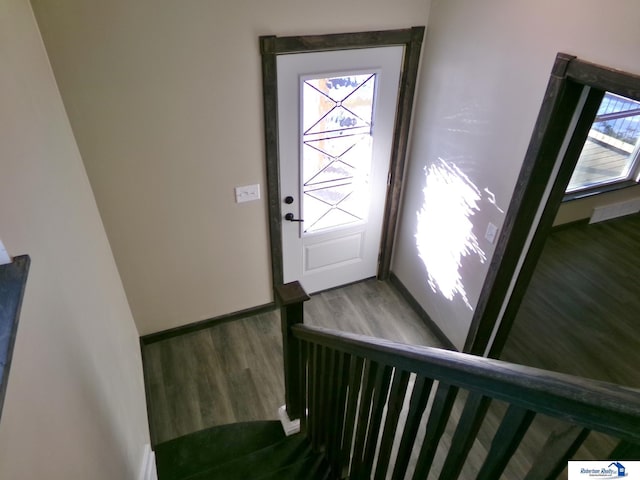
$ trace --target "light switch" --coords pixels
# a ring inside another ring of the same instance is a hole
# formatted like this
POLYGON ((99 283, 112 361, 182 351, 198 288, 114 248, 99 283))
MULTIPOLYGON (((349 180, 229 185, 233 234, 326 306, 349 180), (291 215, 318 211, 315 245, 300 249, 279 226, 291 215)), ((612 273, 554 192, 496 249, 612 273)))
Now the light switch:
POLYGON ((494 243, 498 229, 497 226, 490 222, 487 227, 487 229, 485 235, 486 240, 487 240, 492 244, 494 243))
POLYGON ((5 247, 1 240, 0 241, 0 265, 2 265, 7 264, 12 262, 12 260, 5 247))
POLYGON ((240 186, 235 188, 236 203, 241 203, 260 199, 260 184, 253 184, 255 185, 240 186))

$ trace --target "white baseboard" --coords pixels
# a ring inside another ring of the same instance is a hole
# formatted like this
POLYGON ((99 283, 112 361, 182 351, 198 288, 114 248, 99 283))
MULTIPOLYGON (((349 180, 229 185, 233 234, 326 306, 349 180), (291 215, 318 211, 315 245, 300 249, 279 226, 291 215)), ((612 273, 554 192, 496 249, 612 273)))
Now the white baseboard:
POLYGON ((300 419, 290 420, 286 411, 286 406, 282 405, 278 411, 278 416, 282 425, 285 435, 289 436, 300 432, 300 419))
POLYGON ((155 455, 149 444, 146 444, 144 449, 142 461, 138 478, 138 480, 157 480, 157 474, 155 460, 155 455))

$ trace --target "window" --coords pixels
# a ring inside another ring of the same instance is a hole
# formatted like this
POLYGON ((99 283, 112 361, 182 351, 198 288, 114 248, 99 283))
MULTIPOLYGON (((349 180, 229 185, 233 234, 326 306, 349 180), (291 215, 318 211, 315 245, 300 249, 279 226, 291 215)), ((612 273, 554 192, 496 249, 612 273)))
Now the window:
POLYGON ((372 166, 372 155, 374 95, 376 79, 375 72, 356 75, 308 79, 303 82, 303 109, 302 113, 303 129, 302 139, 303 147, 303 189, 304 195, 303 216, 306 220, 305 233, 315 232, 320 230, 362 221, 366 215, 369 205, 367 197, 369 177, 372 166))
POLYGON ((622 96, 607 92, 602 100, 566 190, 567 198, 576 198, 638 183, 640 172, 640 103, 622 96))
POLYGON ((0 265, 0 300, 1 304, 0 313, 0 415, 2 410, 8 379, 19 316, 30 263, 29 255, 14 256, 13 262, 0 265))

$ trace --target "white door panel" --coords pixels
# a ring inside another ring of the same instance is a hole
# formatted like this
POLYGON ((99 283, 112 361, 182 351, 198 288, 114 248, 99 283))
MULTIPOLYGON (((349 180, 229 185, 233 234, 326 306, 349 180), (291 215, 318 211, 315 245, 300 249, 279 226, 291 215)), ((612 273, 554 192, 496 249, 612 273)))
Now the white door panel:
POLYGON ((283 253, 283 273, 285 283, 297 280, 311 293, 373 276, 377 272, 378 253, 382 228, 389 165, 397 104, 398 89, 404 48, 400 46, 282 55, 277 57, 279 155, 280 185, 283 217, 288 213, 295 221, 282 220, 283 253))

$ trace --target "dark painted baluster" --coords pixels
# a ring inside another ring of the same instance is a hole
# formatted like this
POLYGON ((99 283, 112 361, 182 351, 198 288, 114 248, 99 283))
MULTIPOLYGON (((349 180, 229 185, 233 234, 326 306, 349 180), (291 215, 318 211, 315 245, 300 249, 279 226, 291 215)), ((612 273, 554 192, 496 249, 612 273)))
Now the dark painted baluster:
POLYGON ((309 412, 308 427, 309 435, 314 451, 318 449, 317 433, 318 413, 318 407, 319 373, 319 351, 321 347, 315 344, 310 345, 311 349, 309 357, 309 412))
POLYGON ((535 416, 535 412, 510 405, 492 441, 490 450, 478 475, 477 480, 494 480, 500 478, 510 459, 516 451, 535 416))
POLYGON ((590 430, 577 426, 573 425, 558 433, 552 432, 545 443, 524 480, 547 480, 556 479, 566 466, 568 461, 572 458, 585 440, 590 432, 590 430))
POLYGON ((375 455, 376 448, 380 437, 380 429, 385 406, 387 402, 393 369, 392 367, 387 366, 380 368, 376 377, 371 416, 364 453, 361 477, 369 479, 371 476, 375 455))
POLYGON ((379 363, 368 360, 366 360, 363 378, 363 383, 356 425, 356 432, 353 452, 351 464, 351 478, 357 479, 361 478, 359 474, 361 470, 366 437, 369 426, 369 421, 371 412, 373 392, 378 372, 381 368, 379 363))
POLYGON ((296 324, 303 323, 303 303, 310 298, 303 289, 299 282, 294 282, 283 285, 275 286, 276 299, 281 308, 281 322, 283 341, 283 348, 285 391, 285 399, 287 414, 291 420, 300 418, 302 401, 299 395, 301 388, 299 384, 300 378, 300 360, 299 341, 291 334, 291 327, 296 324))
POLYGON ((333 401, 332 410, 329 424, 328 453, 329 451, 328 459, 334 471, 339 471, 339 466, 341 447, 341 439, 344 426, 344 417, 346 406, 346 399, 349 374, 350 357, 348 354, 339 352, 337 357, 336 376, 336 389, 333 401))
POLYGON ((300 341, 300 364, 299 369, 300 379, 299 384, 300 388, 301 406, 300 427, 302 433, 307 433, 308 424, 309 394, 309 359, 311 348, 308 342, 300 341))
POLYGON ((315 450, 319 451, 323 450, 324 445, 323 440, 323 436, 324 424, 326 423, 325 410, 326 403, 324 397, 327 386, 326 382, 327 378, 326 364, 328 351, 328 347, 319 347, 316 365, 316 369, 317 387, 315 393, 315 401, 316 411, 314 435, 312 439, 312 444, 315 450))
POLYGON ((409 408, 393 472, 393 478, 404 478, 406 473, 413 447, 422 417, 428 401, 433 383, 433 380, 418 376, 415 381, 410 401, 409 408))
POLYGON ((335 399, 336 387, 335 383, 337 378, 336 373, 338 352, 327 347, 324 362, 323 385, 324 383, 322 398, 323 407, 322 412, 323 421, 321 423, 320 436, 321 442, 325 447, 325 451, 328 444, 330 433, 330 426, 334 421, 333 410, 335 399))
POLYGON ((396 369, 394 375, 388 402, 388 407, 375 473, 375 480, 383 480, 386 476, 389 464, 394 440, 401 411, 404 401, 410 376, 409 372, 403 371, 396 369))
POLYGON ((491 398, 482 395, 474 392, 470 392, 465 404, 464 408, 456 429, 442 470, 438 480, 456 480, 460 473, 483 421, 491 401, 491 398))
POLYGON ((621 441, 615 448, 611 453, 608 458, 612 460, 627 460, 631 461, 640 459, 640 445, 635 443, 631 443, 626 441, 621 441))
POLYGON ((432 465, 441 438, 445 430, 449 418, 458 392, 458 388, 440 382, 438 386, 432 406, 430 410, 428 422, 413 478, 415 480, 419 480, 426 479, 432 465))
POLYGON ((341 464, 343 468, 342 474, 347 477, 349 468, 355 427, 355 421, 359 396, 362 385, 362 379, 364 364, 364 360, 359 357, 355 357, 351 362, 349 376, 348 397, 344 425, 344 431, 342 439, 341 452, 341 464))
POLYGON ((326 413, 328 389, 331 388, 329 384, 329 365, 330 351, 328 347, 321 347, 318 364, 318 389, 316 392, 316 408, 317 414, 313 442, 317 449, 323 449, 324 445, 324 434, 327 421, 326 413))

